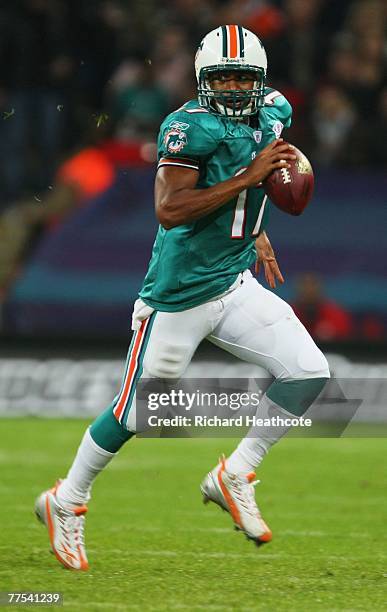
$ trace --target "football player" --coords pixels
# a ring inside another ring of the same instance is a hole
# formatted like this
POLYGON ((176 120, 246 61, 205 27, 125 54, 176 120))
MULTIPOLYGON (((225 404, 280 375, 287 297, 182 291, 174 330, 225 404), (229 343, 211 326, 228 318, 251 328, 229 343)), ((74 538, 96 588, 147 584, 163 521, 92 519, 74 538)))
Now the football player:
MULTIPOLYGON (((139 432, 136 422, 136 386, 140 378, 180 379, 200 342, 205 338, 239 358, 264 367, 275 378, 259 405, 259 414, 302 415, 320 392, 329 376, 327 361, 288 304, 257 282, 249 270, 256 259, 262 264, 270 288, 283 279, 265 229, 268 203, 261 182, 276 168, 287 168, 295 156, 290 146, 281 139, 281 131, 291 123, 291 106, 281 93, 266 86, 267 58, 261 41, 251 31, 236 25, 227 25, 215 29, 205 36, 198 49, 195 62, 199 95, 168 116, 161 125, 158 143, 159 160, 155 186, 155 205, 159 226, 148 271, 134 309, 132 327, 134 331, 121 390, 107 410, 98 417, 86 432, 66 478, 41 494, 36 503, 37 516, 47 525, 51 546, 58 560, 68 568, 84 570, 88 567, 83 535, 85 515, 93 481, 126 441, 139 432)), ((236 527, 258 544, 270 541, 272 535, 257 506, 254 491, 255 470, 269 449, 285 433, 283 428, 265 433, 253 427, 230 456, 222 459, 203 480, 201 488, 205 501, 213 501, 229 512, 236 527)))

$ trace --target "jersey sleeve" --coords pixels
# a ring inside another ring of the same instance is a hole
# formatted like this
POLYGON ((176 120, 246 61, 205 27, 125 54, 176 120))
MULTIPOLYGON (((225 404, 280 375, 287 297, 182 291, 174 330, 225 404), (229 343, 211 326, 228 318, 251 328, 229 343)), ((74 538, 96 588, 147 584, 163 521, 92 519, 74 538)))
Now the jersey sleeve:
POLYGON ((286 98, 279 91, 272 89, 268 89, 265 98, 265 104, 261 112, 261 126, 263 129, 263 140, 265 146, 276 139, 280 138, 284 129, 289 128, 291 124, 292 114, 292 107, 286 98))
POLYGON ((161 127, 158 139, 158 168, 165 166, 171 166, 184 167, 199 170, 201 162, 213 153, 218 146, 223 135, 216 119, 204 110, 196 113, 180 112, 176 112, 166 118, 161 127))

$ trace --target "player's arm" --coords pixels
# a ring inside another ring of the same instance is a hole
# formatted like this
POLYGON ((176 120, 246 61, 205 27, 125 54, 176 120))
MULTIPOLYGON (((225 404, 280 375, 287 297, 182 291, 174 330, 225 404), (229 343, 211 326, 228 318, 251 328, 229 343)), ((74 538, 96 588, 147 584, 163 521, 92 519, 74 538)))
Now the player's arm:
POLYGON ((196 189, 199 176, 198 171, 185 168, 166 166, 160 168, 156 176, 155 189, 155 205, 157 218, 162 226, 167 229, 180 225, 188 224, 214 211, 249 187, 255 186, 266 178, 274 169, 279 168, 290 167, 286 160, 295 159, 291 146, 280 139, 269 144, 251 163, 243 173, 205 189, 196 189))

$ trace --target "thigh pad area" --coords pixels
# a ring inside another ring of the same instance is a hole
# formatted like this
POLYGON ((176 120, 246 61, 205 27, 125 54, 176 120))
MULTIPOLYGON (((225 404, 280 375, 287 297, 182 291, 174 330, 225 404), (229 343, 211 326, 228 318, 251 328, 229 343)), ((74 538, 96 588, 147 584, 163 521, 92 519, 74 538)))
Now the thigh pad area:
POLYGON ((180 378, 187 367, 192 356, 192 347, 185 344, 177 344, 170 341, 159 340, 155 345, 149 348, 146 353, 144 360, 144 368, 147 374, 152 377, 163 378, 180 378))

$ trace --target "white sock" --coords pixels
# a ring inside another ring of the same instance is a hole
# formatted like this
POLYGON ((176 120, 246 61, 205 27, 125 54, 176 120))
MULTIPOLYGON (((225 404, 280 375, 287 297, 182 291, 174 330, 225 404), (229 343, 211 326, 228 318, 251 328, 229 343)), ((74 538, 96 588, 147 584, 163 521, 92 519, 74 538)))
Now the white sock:
POLYGON ((88 428, 79 447, 73 463, 66 477, 60 485, 57 491, 57 499, 61 505, 66 506, 82 505, 89 501, 91 488, 93 482, 96 477, 105 467, 116 454, 107 451, 96 444, 92 438, 88 428))
MULTIPOLYGON (((245 437, 239 444, 235 451, 229 457, 226 462, 226 467, 229 472, 237 474, 240 473, 248 473, 254 471, 272 446, 289 431, 290 426, 264 427, 252 426, 245 437)), ((277 404, 264 395, 259 404, 256 415, 257 418, 271 418, 277 416, 284 418, 288 418, 293 416, 284 410, 277 404)))

